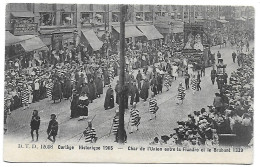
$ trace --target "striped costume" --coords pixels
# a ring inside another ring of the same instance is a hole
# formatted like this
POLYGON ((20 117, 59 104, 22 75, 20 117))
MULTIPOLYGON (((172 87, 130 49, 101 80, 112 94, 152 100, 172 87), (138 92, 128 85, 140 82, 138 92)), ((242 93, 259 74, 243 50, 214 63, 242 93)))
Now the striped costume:
POLYGON ((171 86, 170 79, 171 79, 169 74, 165 74, 165 83, 164 84, 167 88, 168 90, 168 86, 169 88, 171 86))
POLYGON ((28 104, 29 100, 29 93, 30 93, 28 88, 23 88, 21 92, 22 102, 22 104, 28 104))
POLYGON ((192 78, 191 81, 192 90, 196 90, 197 88, 197 82, 196 78, 192 78))
POLYGON ((154 98, 150 98, 149 103, 149 112, 152 114, 156 114, 157 110, 158 112, 157 100, 154 98))
POLYGON ((51 82, 50 82, 46 85, 47 91, 47 97, 50 99, 52 99, 52 91, 54 84, 51 82))
POLYGON ((111 83, 114 78, 114 72, 113 68, 109 68, 108 70, 109 74, 109 79, 111 83))
POLYGON ((113 125, 112 130, 113 128, 113 134, 116 135, 119 127, 119 117, 117 114, 113 119, 113 125))
POLYGON ((89 129, 88 127, 83 133, 85 138, 85 143, 94 143, 96 139, 96 132, 94 128, 89 129))
POLYGON ((141 123, 140 122, 141 117, 139 115, 139 111, 135 109, 131 109, 130 116, 130 125, 133 126, 137 126, 141 123))
POLYGON ((177 99, 179 100, 183 100, 185 97, 185 88, 181 86, 179 86, 178 89, 178 94, 177 99))

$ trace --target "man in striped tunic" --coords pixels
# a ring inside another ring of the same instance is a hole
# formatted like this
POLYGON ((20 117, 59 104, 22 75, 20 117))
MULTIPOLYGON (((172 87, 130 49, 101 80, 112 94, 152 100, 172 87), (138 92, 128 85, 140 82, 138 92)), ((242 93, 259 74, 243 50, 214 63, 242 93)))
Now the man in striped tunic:
POLYGON ((117 142, 117 136, 116 135, 118 131, 119 125, 119 111, 117 108, 116 113, 115 117, 114 115, 112 127, 113 133, 115 136, 115 142, 117 142))
POLYGON ((133 133, 133 130, 136 125, 137 131, 138 129, 138 125, 139 127, 141 117, 139 115, 139 110, 136 109, 136 101, 135 103, 134 101, 133 106, 130 112, 130 116, 129 120, 131 128, 130 127, 130 132, 129 134, 133 133))
POLYGON ((193 75, 191 81, 192 92, 194 95, 197 89, 197 78, 196 80, 195 75, 193 75))
POLYGON ((150 116, 150 120, 152 120, 153 116, 156 120, 156 112, 158 111, 159 107, 157 105, 157 101, 154 96, 156 95, 152 94, 152 96, 149 101, 149 108, 150 116))
POLYGON ((96 135, 96 131, 95 130, 92 126, 92 124, 91 120, 89 120, 88 125, 88 126, 84 132, 83 133, 83 134, 85 138, 85 142, 88 143, 95 143, 97 139, 96 135))
POLYGON ((180 83, 178 89, 178 93, 177 97, 178 101, 177 104, 181 104, 180 103, 182 104, 185 97, 185 89, 182 85, 182 83, 180 83))

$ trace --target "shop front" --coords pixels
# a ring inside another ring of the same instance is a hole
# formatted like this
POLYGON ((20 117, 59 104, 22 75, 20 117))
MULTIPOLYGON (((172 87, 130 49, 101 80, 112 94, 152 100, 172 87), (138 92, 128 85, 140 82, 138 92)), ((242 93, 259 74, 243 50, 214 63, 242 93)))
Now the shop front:
POLYGON ((46 45, 53 50, 57 50, 64 49, 64 47, 71 49, 72 47, 76 47, 75 46, 77 36, 76 29, 64 29, 54 28, 56 29, 45 30, 41 30, 40 33, 41 34, 40 37, 44 43, 46 45))

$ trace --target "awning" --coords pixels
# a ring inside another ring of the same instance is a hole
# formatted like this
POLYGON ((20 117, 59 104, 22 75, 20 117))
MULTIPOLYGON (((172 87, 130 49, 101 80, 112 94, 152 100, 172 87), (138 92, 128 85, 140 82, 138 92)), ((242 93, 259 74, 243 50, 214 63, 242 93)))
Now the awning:
POLYGON ((99 40, 95 33, 92 29, 88 29, 90 30, 84 30, 80 31, 82 32, 82 37, 84 37, 88 42, 94 51, 96 51, 100 49, 103 45, 103 42, 99 40))
POLYGON ((148 25, 144 26, 138 26, 138 27, 143 33, 147 38, 148 40, 159 39, 163 38, 163 35, 159 33, 159 31, 152 25, 148 25))
MULTIPOLYGON (((125 26, 125 38, 135 37, 144 36, 144 34, 135 27, 137 26, 125 26)), ((120 33, 120 27, 112 27, 119 33, 120 33)))
POLYGON ((8 31, 5 31, 5 46, 9 46, 13 44, 18 43, 20 41, 22 41, 16 36, 15 36, 8 31))
POLYGON ((21 36, 17 37, 22 41, 20 43, 22 47, 23 47, 26 52, 28 52, 36 50, 46 50, 48 49, 46 45, 44 44, 40 38, 33 35, 23 35, 25 36, 21 36))
POLYGON ((229 22, 230 21, 224 20, 216 20, 219 22, 224 24, 229 22))
POLYGON ((25 12, 13 12, 11 13, 13 17, 34 17, 35 15, 31 12, 27 11, 25 12))

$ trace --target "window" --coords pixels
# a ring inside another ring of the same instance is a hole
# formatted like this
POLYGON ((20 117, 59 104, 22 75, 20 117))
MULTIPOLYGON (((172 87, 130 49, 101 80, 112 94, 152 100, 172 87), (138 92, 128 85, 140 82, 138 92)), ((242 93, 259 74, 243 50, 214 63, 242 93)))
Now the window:
POLYGON ((96 12, 95 18, 98 23, 104 23, 105 16, 104 12, 96 12))
POLYGON ((119 20, 120 12, 112 12, 112 22, 119 22, 119 20))
POLYGON ((184 12, 184 17, 185 19, 188 18, 188 12, 184 12))
POLYGON ((73 20, 74 13, 62 13, 61 22, 62 25, 72 25, 74 23, 73 20))
POLYGON ((143 12, 136 12, 136 21, 143 21, 143 12))
POLYGON ((152 21, 153 19, 153 17, 152 12, 145 12, 145 21, 152 21))
POLYGON ((93 13, 91 12, 87 12, 85 13, 81 13, 81 22, 84 23, 92 23, 93 19, 93 13))
POLYGON ((50 12, 43 12, 45 13, 40 13, 40 26, 51 26, 55 25, 55 14, 50 12))
POLYGON ((131 22, 132 20, 132 13, 134 12, 129 12, 128 10, 126 18, 126 22, 131 22))

